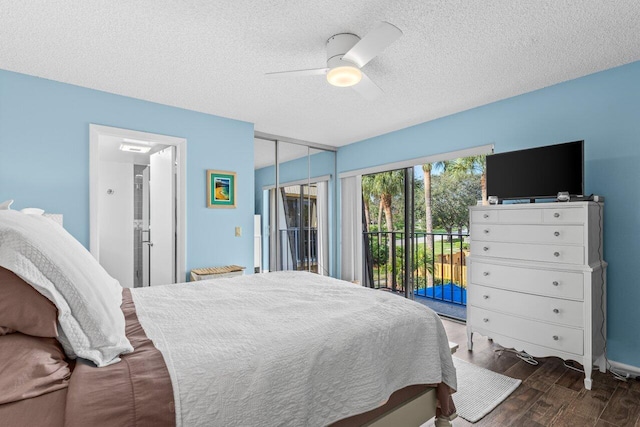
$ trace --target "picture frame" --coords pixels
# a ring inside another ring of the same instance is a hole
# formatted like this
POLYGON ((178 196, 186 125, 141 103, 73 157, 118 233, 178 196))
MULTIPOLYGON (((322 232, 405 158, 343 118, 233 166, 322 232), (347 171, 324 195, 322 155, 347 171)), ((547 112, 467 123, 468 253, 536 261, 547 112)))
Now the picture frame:
POLYGON ((211 170, 207 170, 207 208, 236 208, 236 173, 231 171, 211 170))

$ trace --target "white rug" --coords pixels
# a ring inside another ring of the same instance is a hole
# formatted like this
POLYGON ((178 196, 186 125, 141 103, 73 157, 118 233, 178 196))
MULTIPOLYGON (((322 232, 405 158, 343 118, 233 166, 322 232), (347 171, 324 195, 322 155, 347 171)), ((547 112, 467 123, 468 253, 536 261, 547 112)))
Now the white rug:
POLYGON ((458 388, 457 392, 453 394, 453 399, 459 416, 472 423, 476 422, 485 416, 510 395, 521 384, 521 380, 511 378, 474 365, 457 358, 453 357, 454 362, 457 372, 457 380, 458 388))

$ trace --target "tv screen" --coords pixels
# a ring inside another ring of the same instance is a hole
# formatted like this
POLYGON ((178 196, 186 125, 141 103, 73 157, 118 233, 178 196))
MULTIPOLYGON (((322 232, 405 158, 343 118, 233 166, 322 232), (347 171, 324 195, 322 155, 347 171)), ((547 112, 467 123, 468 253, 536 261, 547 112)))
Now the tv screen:
POLYGON ((510 152, 494 154, 486 157, 486 183, 488 196, 497 196, 499 200, 510 199, 528 199, 557 197, 558 192, 567 192, 571 195, 583 195, 583 140, 566 143, 510 152))

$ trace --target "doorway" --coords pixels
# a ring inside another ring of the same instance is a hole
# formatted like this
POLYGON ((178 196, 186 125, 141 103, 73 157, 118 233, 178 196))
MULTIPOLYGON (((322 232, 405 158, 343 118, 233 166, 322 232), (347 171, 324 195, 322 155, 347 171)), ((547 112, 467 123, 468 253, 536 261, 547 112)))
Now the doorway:
POLYGON ((185 264, 185 190, 186 139, 95 125, 90 125, 90 249, 92 254, 112 277, 117 279, 123 287, 140 287, 181 282, 186 276, 184 268, 185 264))

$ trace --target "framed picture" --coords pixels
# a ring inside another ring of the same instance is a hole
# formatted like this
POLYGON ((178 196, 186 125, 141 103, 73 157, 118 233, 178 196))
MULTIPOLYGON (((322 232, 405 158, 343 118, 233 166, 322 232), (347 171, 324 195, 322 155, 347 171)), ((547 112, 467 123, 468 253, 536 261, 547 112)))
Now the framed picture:
POLYGON ((236 208, 236 173, 234 172, 214 170, 207 170, 207 208, 236 208))

